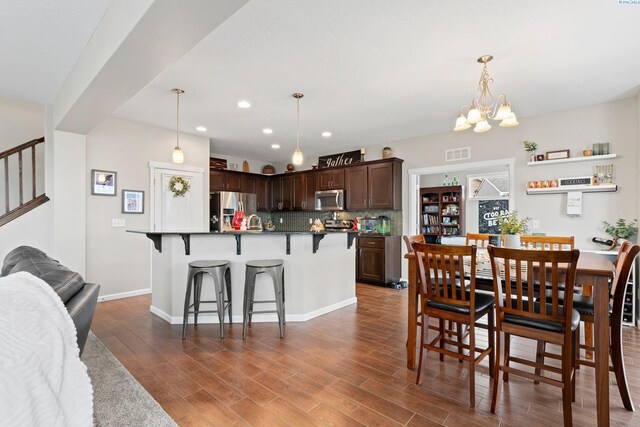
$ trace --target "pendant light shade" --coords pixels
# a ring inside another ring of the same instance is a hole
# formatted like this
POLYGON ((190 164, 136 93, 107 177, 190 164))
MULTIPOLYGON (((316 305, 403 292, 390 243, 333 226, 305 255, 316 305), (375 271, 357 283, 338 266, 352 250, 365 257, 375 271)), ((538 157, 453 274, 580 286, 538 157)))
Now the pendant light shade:
POLYGON ((176 95, 177 102, 176 105, 176 146, 173 151, 172 158, 173 163, 180 164, 184 162, 184 154, 179 144, 179 102, 180 94, 184 93, 184 90, 176 88, 172 90, 176 95))
POLYGON ((184 162, 184 154, 182 150, 179 146, 176 146, 173 151, 172 157, 173 163, 177 163, 180 164, 184 162))
POLYGON ((485 132, 491 129, 492 126, 490 125, 486 119, 485 119, 481 121, 480 121, 476 124, 474 128, 474 132, 480 133, 485 132))
POLYGON ((453 130, 456 131, 460 131, 465 130, 471 127, 471 125, 467 120, 464 115, 464 114, 460 113, 460 114, 456 121, 456 124, 453 130))
POLYGON ((292 161, 293 165, 302 165, 303 161, 303 155, 300 149, 300 99, 305 95, 297 92, 292 95, 296 99, 297 105, 297 125, 296 144, 296 148, 293 154, 292 161))
POLYGON ((501 127, 511 127, 516 126, 519 124, 514 113, 512 111, 512 113, 502 120, 500 124, 498 125, 501 127))

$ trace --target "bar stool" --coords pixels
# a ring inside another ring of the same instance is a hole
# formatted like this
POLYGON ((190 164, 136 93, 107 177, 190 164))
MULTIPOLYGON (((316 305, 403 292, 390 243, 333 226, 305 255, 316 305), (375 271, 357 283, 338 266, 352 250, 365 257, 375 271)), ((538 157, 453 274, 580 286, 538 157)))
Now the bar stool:
POLYGON ((252 260, 246 262, 245 286, 244 291, 243 318, 243 339, 246 339, 246 333, 247 325, 251 323, 253 313, 277 313, 279 326, 280 338, 284 338, 283 327, 285 322, 284 289, 284 267, 282 259, 273 259, 271 260, 252 260), (272 278, 274 287, 275 299, 273 300, 254 301, 256 276, 265 272, 272 278), (253 311, 253 307, 255 303, 276 303, 276 310, 253 311))
POLYGON ((226 260, 200 260, 189 263, 188 277, 184 307, 182 339, 186 339, 186 331, 189 314, 194 314, 194 325, 198 325, 198 313, 218 313, 220 329, 220 337, 224 339, 224 311, 228 310, 230 324, 232 323, 231 292, 231 278, 230 261, 226 260), (201 300, 202 282, 202 278, 204 274, 208 274, 213 278, 216 296, 216 300, 201 300), (200 303, 217 303, 217 310, 200 310, 200 303), (190 304, 192 286, 194 289, 194 303, 190 304), (194 308, 193 312, 188 310, 194 308))

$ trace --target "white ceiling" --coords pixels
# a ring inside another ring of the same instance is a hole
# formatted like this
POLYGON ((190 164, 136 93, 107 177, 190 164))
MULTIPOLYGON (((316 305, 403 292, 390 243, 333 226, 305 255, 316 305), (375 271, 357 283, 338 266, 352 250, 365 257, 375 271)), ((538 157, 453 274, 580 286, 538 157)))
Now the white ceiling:
MULTIPOLYGON (((388 142, 452 129, 459 107, 474 97, 481 66, 475 60, 483 53, 495 56, 488 69, 495 81, 494 94, 507 93, 520 120, 533 115, 602 102, 634 95, 640 86, 640 29, 640 5, 619 5, 616 0, 564 1, 463 0, 454 2, 418 0, 252 0, 114 113, 119 117, 172 129, 175 125, 175 86, 187 91, 181 99, 181 130, 197 134, 195 126, 207 126, 213 151, 273 162, 290 159, 295 142, 295 90, 306 94, 301 103, 301 146, 306 155, 388 142), (250 100, 252 108, 243 111, 235 106, 240 99, 250 100), (326 129, 334 133, 330 140, 319 136, 326 129), (265 126, 275 130, 269 137, 261 132, 265 126), (283 146, 278 152, 269 148, 273 142, 283 146)), ((51 102, 106 9, 110 0, 46 0, 0 1, 0 95, 43 103, 51 102)))
POLYGON ((75 64, 95 28, 112 0, 2 0, 0 4, 0 69, 0 96, 43 104, 51 103, 75 64))

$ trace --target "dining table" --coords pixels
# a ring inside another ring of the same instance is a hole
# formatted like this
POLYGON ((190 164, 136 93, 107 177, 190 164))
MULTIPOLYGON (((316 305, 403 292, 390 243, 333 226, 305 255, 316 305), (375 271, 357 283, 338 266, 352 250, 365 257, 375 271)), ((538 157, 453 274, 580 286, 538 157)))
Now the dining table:
MULTIPOLYGON (((586 289, 591 288, 594 301, 594 323, 593 327, 594 339, 594 352, 597 422, 597 426, 609 426, 610 419, 609 408, 609 341, 610 337, 609 324, 609 282, 614 276, 614 267, 612 262, 605 256, 589 252, 581 252, 576 267, 576 283, 581 284, 586 289)), ((418 276, 416 257, 413 253, 408 253, 404 256, 408 264, 408 305, 407 316, 408 334, 406 347, 407 351, 407 368, 415 370, 416 360, 418 301, 419 292, 417 280, 418 276)), ((486 269, 476 270, 476 278, 493 279, 486 269)))

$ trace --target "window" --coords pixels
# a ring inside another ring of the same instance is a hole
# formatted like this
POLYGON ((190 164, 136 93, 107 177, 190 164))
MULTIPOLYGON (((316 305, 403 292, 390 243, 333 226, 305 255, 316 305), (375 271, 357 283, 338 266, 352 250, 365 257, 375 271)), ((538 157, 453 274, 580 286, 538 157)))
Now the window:
POLYGON ((507 170, 502 172, 495 172, 471 175, 467 175, 468 200, 491 200, 508 199, 510 190, 509 185, 509 174, 507 170))

